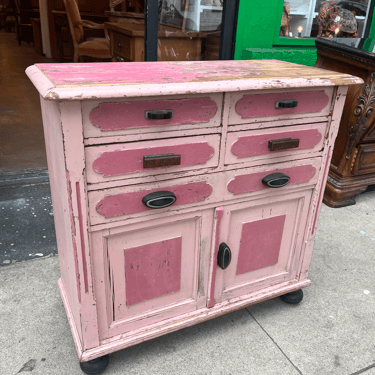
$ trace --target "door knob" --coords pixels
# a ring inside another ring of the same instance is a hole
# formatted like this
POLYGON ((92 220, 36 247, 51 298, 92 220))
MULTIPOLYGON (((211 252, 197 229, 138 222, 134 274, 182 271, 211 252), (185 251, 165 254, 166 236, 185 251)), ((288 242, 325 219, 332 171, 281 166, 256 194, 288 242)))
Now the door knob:
POLYGON ((223 241, 219 246, 218 256, 217 260, 218 264, 218 266, 224 270, 230 265, 231 259, 231 251, 229 247, 223 241))

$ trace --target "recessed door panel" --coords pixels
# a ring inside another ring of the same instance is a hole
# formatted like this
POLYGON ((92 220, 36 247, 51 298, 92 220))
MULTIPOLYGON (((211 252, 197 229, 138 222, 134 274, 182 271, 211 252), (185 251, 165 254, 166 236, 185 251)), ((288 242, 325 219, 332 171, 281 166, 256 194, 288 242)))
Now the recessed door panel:
POLYGON ((174 216, 100 231, 93 233, 96 293, 99 306, 105 304, 107 309, 99 308, 100 334, 102 339, 148 325, 168 318, 195 310, 205 305, 206 301, 209 257, 212 225, 212 209, 201 212, 174 216))
POLYGON ((218 302, 256 291, 262 288, 297 278, 298 263, 303 245, 302 235, 306 224, 308 211, 312 190, 310 190, 288 194, 280 197, 264 199, 259 201, 245 202, 224 207, 224 215, 220 227, 220 242, 225 242, 231 250, 231 264, 224 270, 217 268, 218 278, 215 290, 215 301, 218 302))

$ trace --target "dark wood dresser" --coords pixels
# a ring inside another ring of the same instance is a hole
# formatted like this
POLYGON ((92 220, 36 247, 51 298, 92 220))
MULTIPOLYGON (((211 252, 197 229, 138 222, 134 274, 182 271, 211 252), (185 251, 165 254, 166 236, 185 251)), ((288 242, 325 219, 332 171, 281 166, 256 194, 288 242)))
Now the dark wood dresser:
POLYGON ((360 77, 364 80, 364 84, 354 85, 349 87, 338 134, 335 144, 323 201, 330 207, 341 207, 355 204, 355 197, 366 190, 369 185, 375 184, 375 115, 374 111, 375 95, 375 53, 369 52, 374 49, 375 40, 371 39, 342 40, 338 39, 329 40, 317 37, 316 41, 317 53, 317 61, 315 66, 321 68, 349 74, 360 77), (352 43, 348 45, 343 43, 352 43))

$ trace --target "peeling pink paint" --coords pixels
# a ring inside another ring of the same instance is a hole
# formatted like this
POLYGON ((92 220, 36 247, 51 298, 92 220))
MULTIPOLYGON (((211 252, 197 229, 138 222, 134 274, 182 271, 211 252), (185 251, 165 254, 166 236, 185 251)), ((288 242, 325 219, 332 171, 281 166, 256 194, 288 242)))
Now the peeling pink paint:
POLYGON ((280 115, 304 113, 315 113, 319 112, 328 105, 330 98, 326 95, 324 91, 306 91, 302 92, 285 92, 270 94, 258 94, 246 95, 236 103, 236 112, 244 118, 248 118, 280 115), (298 100, 298 105, 294 108, 275 108, 275 103, 278 101, 285 101, 287 100, 298 100))
POLYGON ((148 300, 160 297, 167 294, 178 292, 181 288, 181 268, 182 238, 179 237, 162 241, 124 250, 125 256, 126 306, 133 305, 148 300))
POLYGON ((216 229, 214 253, 213 258, 214 260, 212 272, 212 277, 209 298, 207 305, 208 308, 212 308, 215 304, 214 294, 215 292, 217 264, 216 264, 215 260, 217 260, 218 253, 220 240, 220 226, 223 215, 223 207, 219 207, 215 210, 216 222, 216 229))
POLYGON ((107 196, 100 201, 96 206, 97 212, 107 218, 151 210, 153 210, 145 206, 142 202, 142 198, 147 194, 158 191, 169 191, 174 193, 177 198, 173 206, 175 206, 203 201, 209 196, 211 195, 213 188, 205 182, 201 182, 193 183, 185 185, 173 186, 161 189, 157 189, 120 194, 107 196))
POLYGON ((88 281, 87 266, 85 248, 84 236, 83 221, 82 208, 81 203, 81 199, 80 186, 79 182, 76 182, 76 193, 77 197, 78 215, 80 231, 81 248, 82 254, 82 264, 83 268, 84 278, 85 293, 88 293, 88 281))
POLYGON ((214 116, 217 110, 217 106, 215 102, 208 97, 204 98, 197 98, 177 100, 165 100, 124 102, 118 103, 102 103, 90 113, 90 119, 93 124, 103 130, 116 130, 133 128, 161 126, 207 122, 214 116), (151 120, 145 118, 145 110, 173 110, 173 115, 171 119, 151 120))
MULTIPOLYGON (((167 146, 147 148, 131 150, 123 150, 119 151, 105 152, 93 162, 93 169, 97 172, 102 174, 106 177, 137 172, 144 170, 143 165, 143 157, 148 155, 165 154, 171 153, 181 155, 181 164, 174 166, 165 166, 161 168, 181 167, 199 165, 204 165, 213 156, 215 151, 214 148, 206 142, 204 143, 190 143, 173 146, 167 146)), ((161 169, 159 168, 146 168, 148 170, 161 169)))
POLYGON ((284 215, 256 221, 244 223, 242 227, 241 239, 237 266, 236 275, 238 275, 253 271, 273 265, 278 262, 283 231, 286 216, 284 215))
POLYGON ((78 296, 78 301, 81 302, 81 292, 80 287, 79 272, 78 263, 77 250, 76 237, 74 221, 73 216, 73 212, 71 196, 71 187, 69 174, 70 173, 66 172, 67 188, 68 192, 69 206, 69 212, 71 224, 72 239, 73 243, 74 255, 75 270, 76 276, 76 280, 78 296))
POLYGON ((231 152, 239 158, 242 158, 279 152, 291 151, 312 148, 318 144, 322 138, 322 134, 316 129, 308 129, 310 130, 293 131, 289 132, 266 134, 251 136, 239 137, 237 141, 232 144, 231 152), (267 143, 271 140, 282 139, 285 138, 300 139, 299 147, 285 150, 275 151, 270 151, 267 143))
POLYGON ((304 165, 300 166, 277 170, 271 171, 267 171, 243 175, 239 175, 229 182, 228 186, 228 190, 235 195, 266 189, 272 189, 262 184, 263 177, 272 173, 284 173, 290 177, 290 181, 287 186, 300 183, 308 182, 315 176, 316 172, 316 168, 311 165, 304 165))
MULTIPOLYGON (((150 83, 161 84, 168 83, 205 81, 214 79, 221 80, 247 78, 259 75, 257 68, 260 64, 249 61, 205 61, 203 62, 160 62, 156 63, 138 62, 131 62, 131 69, 127 65, 130 63, 85 63, 63 64, 37 64, 37 67, 42 70, 44 75, 48 77, 56 86, 70 86, 77 85, 82 86, 128 84, 150 83)), ((274 64, 283 64, 283 62, 270 61, 274 64)))

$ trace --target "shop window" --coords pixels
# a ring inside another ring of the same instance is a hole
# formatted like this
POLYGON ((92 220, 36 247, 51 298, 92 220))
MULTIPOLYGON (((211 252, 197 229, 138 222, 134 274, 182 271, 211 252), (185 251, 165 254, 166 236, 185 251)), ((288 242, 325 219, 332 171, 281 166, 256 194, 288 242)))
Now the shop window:
POLYGON ((282 3, 282 11, 280 32, 277 38, 281 44, 285 39, 298 39, 302 41, 307 38, 325 37, 330 38, 360 38, 364 36, 364 32, 369 11, 370 0, 355 0, 349 1, 345 0, 341 0, 334 2, 329 2, 322 0, 289 0, 282 3))
POLYGON ((162 0, 160 10, 158 38, 158 60, 184 61, 203 60, 215 60, 219 59, 219 51, 223 10, 223 0, 162 0))

